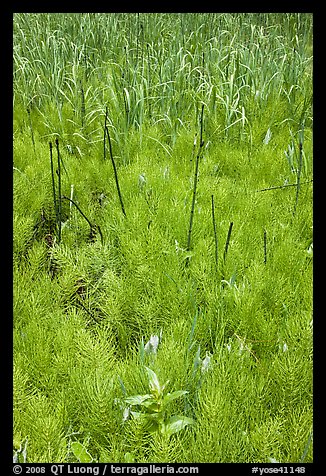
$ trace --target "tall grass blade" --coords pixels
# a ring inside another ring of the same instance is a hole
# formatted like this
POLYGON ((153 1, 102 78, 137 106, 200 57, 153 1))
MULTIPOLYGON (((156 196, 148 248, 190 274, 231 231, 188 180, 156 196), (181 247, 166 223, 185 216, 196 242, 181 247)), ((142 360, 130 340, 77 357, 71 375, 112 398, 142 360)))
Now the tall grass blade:
POLYGON ((84 121, 86 109, 85 106, 85 96, 84 91, 81 80, 80 82, 81 100, 81 124, 83 128, 84 126, 84 121))
POLYGON ((108 112, 108 108, 106 105, 106 110, 105 114, 104 125, 103 144, 103 157, 105 161, 106 159, 106 136, 107 120, 108 112))

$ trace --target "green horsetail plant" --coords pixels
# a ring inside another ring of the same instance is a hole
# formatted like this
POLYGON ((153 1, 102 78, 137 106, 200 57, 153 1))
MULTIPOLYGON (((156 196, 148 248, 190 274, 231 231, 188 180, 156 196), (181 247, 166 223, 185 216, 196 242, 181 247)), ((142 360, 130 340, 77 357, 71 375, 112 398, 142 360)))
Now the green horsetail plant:
MULTIPOLYGON (((201 112, 200 125, 200 138, 199 149, 197 154, 195 170, 194 181, 193 195, 192 202, 190 217, 187 246, 187 250, 189 253, 191 246, 191 238, 193 225, 194 207, 195 209, 196 192, 197 188, 198 176, 199 161, 204 143, 202 139, 203 125, 203 118, 204 104, 202 104, 201 112)), ((188 257, 186 263, 188 266, 189 262, 189 258, 188 257)))
POLYGON ((310 186, 312 147, 311 87, 312 14, 143 14, 70 14, 14 14, 14 208, 15 212, 14 275, 15 344, 14 363, 14 456, 18 464, 28 461, 163 463, 278 461, 312 461, 312 312, 311 286, 299 286, 312 280, 312 214, 310 186), (167 411, 154 411, 156 403, 144 365, 155 372, 161 389, 168 378, 172 382, 160 393, 188 392, 164 404, 167 411), (127 218, 122 215, 111 166, 107 128, 110 138, 127 218), (197 186, 190 251, 186 252, 196 161, 199 152, 197 186), (34 155, 27 107, 30 111, 37 159, 43 143, 51 145, 50 157, 30 163, 29 156, 34 155), (300 133, 305 125, 296 215, 292 216, 296 199, 300 133), (98 175, 99 164, 108 169, 115 210, 108 207, 106 174, 98 175), (61 197, 58 193, 56 136, 60 147, 61 197), (185 424, 183 416, 196 421, 170 437, 162 435, 185 424), (58 247, 58 200, 62 205, 62 237, 58 247), (76 196, 82 188, 93 204, 91 209, 76 196), (205 104, 202 133, 205 143, 200 151, 201 107, 205 104), (248 230, 258 239, 258 254, 253 250, 248 230), (244 224, 232 234, 228 233, 230 222, 244 224), (34 187, 41 177, 47 177, 48 187, 34 187), (267 146, 263 140, 269 127, 274 135, 267 146), (253 193, 267 186, 271 197, 253 193), (151 397, 125 402, 129 396, 151 397), (99 224, 106 239, 101 246, 99 224), (87 177, 80 175, 81 165, 86 167, 87 177), (270 223, 277 246, 272 246, 270 223), (83 165, 76 157, 90 157, 83 165), (185 203, 186 217, 178 216, 185 203), (187 268, 182 264, 195 253, 187 268), (82 112, 82 86, 86 113, 82 112), (165 338, 160 347, 160 328, 165 338), (151 423, 161 419, 165 426, 151 423))
POLYGON ((111 141, 108 129, 108 128, 105 124, 105 128, 108 138, 109 146, 109 150, 112 163, 114 171, 115 180, 118 194, 122 210, 123 213, 126 218, 126 214, 123 202, 119 184, 118 179, 117 171, 113 155, 111 141))

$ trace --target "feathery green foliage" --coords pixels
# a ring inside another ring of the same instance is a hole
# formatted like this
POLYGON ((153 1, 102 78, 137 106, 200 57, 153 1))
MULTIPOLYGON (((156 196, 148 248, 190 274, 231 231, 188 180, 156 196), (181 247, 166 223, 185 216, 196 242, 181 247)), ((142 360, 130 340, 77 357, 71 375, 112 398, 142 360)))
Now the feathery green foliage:
POLYGON ((19 13, 14 15, 14 221, 13 271, 14 281, 14 459, 20 462, 82 462, 88 460, 109 462, 292 462, 312 462, 312 15, 301 13, 150 13, 107 13, 93 14, 19 13), (157 419, 155 430, 151 432, 145 422, 157 419), (49 161, 49 143, 58 145, 53 150, 49 161), (161 383, 169 381, 164 392, 161 383))

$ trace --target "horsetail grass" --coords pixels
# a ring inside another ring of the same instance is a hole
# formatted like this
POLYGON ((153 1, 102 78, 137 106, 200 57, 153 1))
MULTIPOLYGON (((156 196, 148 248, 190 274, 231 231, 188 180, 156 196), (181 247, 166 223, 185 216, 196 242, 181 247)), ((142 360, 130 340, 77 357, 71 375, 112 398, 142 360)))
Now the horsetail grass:
POLYGON ((312 17, 304 14, 138 14, 106 14, 25 14, 14 15, 14 238, 14 287, 15 351, 14 448, 23 447, 28 435, 28 461, 77 462, 81 455, 72 450, 76 431, 84 449, 98 461, 153 462, 233 462, 268 461, 312 461, 312 351, 311 280, 312 232, 311 187, 302 185, 312 177, 312 119, 310 111, 312 36, 312 17), (189 393, 175 401, 167 417, 177 412, 196 418, 197 424, 166 441, 131 414, 125 399, 136 392, 143 396, 146 382, 145 365, 152 367, 160 383, 170 380, 168 392, 183 388, 189 393), (196 159, 200 147, 201 103, 205 103, 202 133, 205 143, 200 153, 190 252, 186 252, 196 159), (121 213, 114 181, 106 128, 109 132, 127 219, 121 213), (49 161, 34 156, 27 106, 30 110, 37 154, 52 141, 52 186, 49 161), (299 162, 299 127, 306 121, 297 211, 293 220, 299 162), (144 349, 162 327, 164 339, 155 354, 144 349), (60 142, 61 191, 70 201, 59 196, 55 137, 60 142), (284 184, 290 188, 270 194, 255 194, 256 190, 284 184), (58 243, 58 199, 62 205, 62 237, 58 243), (226 241, 230 220, 237 225, 233 235, 226 241), (268 128, 274 132, 269 144, 262 144, 268 128), (97 223, 102 227, 105 244, 101 244, 97 223), (75 202, 89 221, 81 217, 71 200, 75 202), (82 86, 84 93, 85 115, 82 111, 82 86), (287 163, 283 152, 289 143, 288 156, 287 163), (45 177, 48 187, 38 187, 45 177))

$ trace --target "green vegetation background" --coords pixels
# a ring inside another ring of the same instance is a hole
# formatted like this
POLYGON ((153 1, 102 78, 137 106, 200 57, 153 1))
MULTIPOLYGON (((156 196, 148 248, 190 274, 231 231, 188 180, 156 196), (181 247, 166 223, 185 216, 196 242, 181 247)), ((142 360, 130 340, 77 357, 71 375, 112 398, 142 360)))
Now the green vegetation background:
POLYGON ((14 450, 22 462, 77 462, 73 443, 79 441, 95 461, 116 462, 312 462, 312 14, 14 14, 14 450), (150 432, 142 418, 127 417, 125 398, 148 393, 145 365, 153 369, 161 383, 169 380, 167 391, 187 391, 167 407, 166 418, 181 414, 195 421, 166 439, 158 431, 150 432), (125 211, 124 216, 118 194, 108 140, 108 133, 125 211), (156 352, 143 352, 152 335, 160 338, 156 352), (189 226, 195 182, 196 189, 191 240, 188 248, 189 226), (59 199, 59 175, 62 195, 71 199, 59 199), (51 174, 50 141, 54 168, 51 174))

